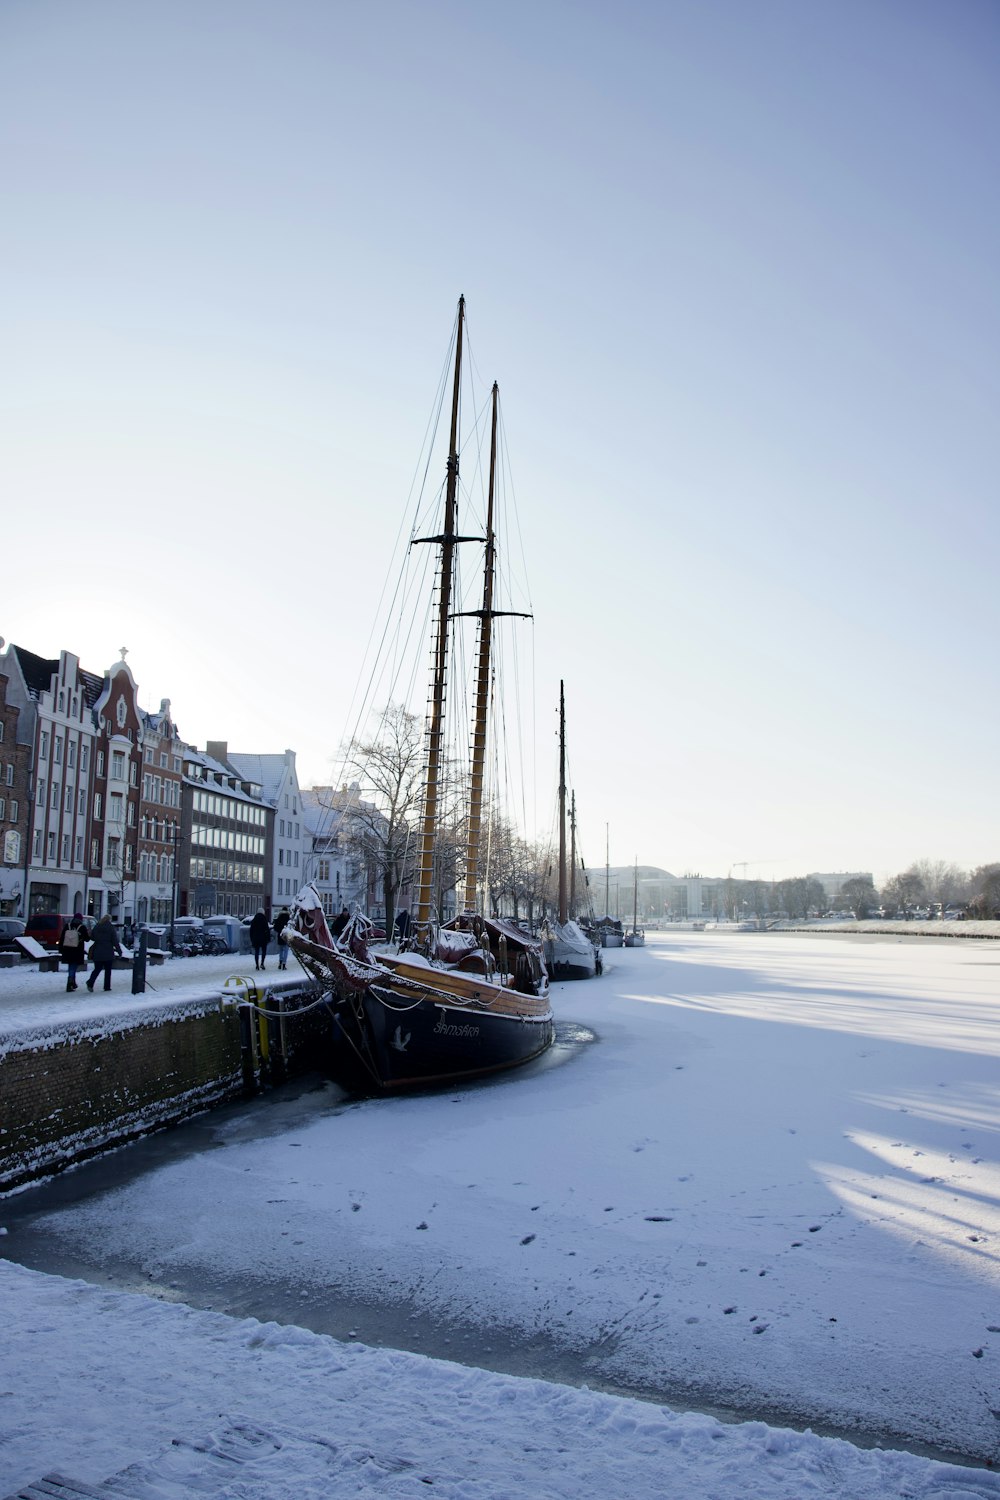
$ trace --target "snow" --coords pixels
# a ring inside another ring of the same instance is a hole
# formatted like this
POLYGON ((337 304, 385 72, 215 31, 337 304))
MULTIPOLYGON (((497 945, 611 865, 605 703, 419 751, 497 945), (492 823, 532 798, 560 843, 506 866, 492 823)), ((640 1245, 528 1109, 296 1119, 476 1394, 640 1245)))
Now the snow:
MULTIPOLYGON (((606 952, 604 977, 552 990, 563 1043, 551 1059, 488 1086, 346 1106, 332 1085, 309 1096, 293 1125, 256 1135, 228 1114, 209 1148, 190 1152, 45 1216, 46 1228, 99 1280, 123 1260, 143 1267, 152 1296, 38 1273, 17 1265, 19 1222, 34 1189, 0 1204, 8 1262, 0 1262, 6 1336, 0 1349, 0 1495, 53 1470, 93 1483, 129 1469, 119 1492, 140 1497, 407 1495, 704 1497, 1000 1497, 1000 1479, 985 1468, 938 1463, 914 1450, 928 1446, 984 1464, 996 1456, 1000 1399, 993 1367, 1000 1356, 997 951, 991 942, 720 931, 648 934, 646 948, 606 952), (393 1307, 399 1329, 450 1328, 457 1360, 490 1348, 536 1351, 578 1385, 524 1378, 376 1345, 393 1307), (232 1284, 265 1298, 268 1287, 295 1290, 302 1310, 290 1324, 226 1314, 232 1284), (214 1312, 170 1301, 170 1284, 195 1272, 220 1289, 214 1312), (339 1339, 312 1330, 339 1300, 355 1319, 339 1339), (819 1427, 894 1445, 872 1449, 816 1432, 819 1427), (766 1419, 720 1422, 704 1409, 766 1419)), ((0 1029, 14 1030, 9 1005, 32 1027, 46 1001, 0 971, 0 1029)), ((172 976, 225 959, 168 965, 172 976)))

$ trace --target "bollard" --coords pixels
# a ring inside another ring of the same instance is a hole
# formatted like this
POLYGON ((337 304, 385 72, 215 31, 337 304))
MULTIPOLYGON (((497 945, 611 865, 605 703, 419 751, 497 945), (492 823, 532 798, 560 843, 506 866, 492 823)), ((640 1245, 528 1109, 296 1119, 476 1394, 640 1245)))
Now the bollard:
POLYGON ((131 993, 140 994, 144 993, 146 985, 146 973, 147 945, 148 935, 144 928, 139 935, 139 941, 133 956, 131 993))

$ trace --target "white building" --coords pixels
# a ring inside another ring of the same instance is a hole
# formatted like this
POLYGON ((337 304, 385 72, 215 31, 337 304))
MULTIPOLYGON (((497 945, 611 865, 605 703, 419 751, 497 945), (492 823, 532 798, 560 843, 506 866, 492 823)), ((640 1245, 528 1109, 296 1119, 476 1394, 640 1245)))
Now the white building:
POLYGON ((274 809, 273 833, 266 878, 269 883, 270 904, 269 913, 273 915, 294 898, 304 881, 307 855, 311 846, 311 838, 303 818, 302 794, 297 781, 296 753, 288 748, 281 754, 248 754, 226 753, 226 747, 209 742, 207 751, 233 766, 244 780, 260 785, 262 800, 274 809))

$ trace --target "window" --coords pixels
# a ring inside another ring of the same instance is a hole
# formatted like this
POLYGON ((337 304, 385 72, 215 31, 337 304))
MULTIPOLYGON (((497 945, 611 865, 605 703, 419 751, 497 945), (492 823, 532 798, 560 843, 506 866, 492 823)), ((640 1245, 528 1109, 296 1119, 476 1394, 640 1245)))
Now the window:
POLYGON ((49 735, 48 731, 42 731, 40 735, 40 740, 39 759, 47 759, 48 755, 49 735))
POLYGON ((4 738, 4 724, 2 720, 0 720, 0 743, 2 743, 4 738))
POLYGON ((86 743, 81 746, 81 755, 80 764, 81 772, 86 773, 89 763, 89 747, 86 743))
POLYGON ((279 822, 279 836, 284 836, 285 832, 285 823, 283 818, 279 822))
POLYGON ((148 764, 152 764, 154 759, 154 753, 151 745, 144 748, 144 761, 148 764))
POLYGON ((96 766, 96 773, 98 777, 104 777, 105 761, 105 754, 103 750, 97 751, 96 766))
POLYGON ((125 867, 127 872, 132 872, 133 868, 133 862, 134 852, 132 844, 127 844, 125 850, 125 867))
POLYGON ((70 769, 75 768, 76 763, 77 743, 75 740, 69 740, 67 747, 67 764, 70 769))
POLYGON ((63 741, 61 737, 54 738, 54 758, 56 764, 62 764, 63 745, 63 741))
POLYGON ((299 867, 299 852, 297 849, 294 853, 294 863, 295 867, 299 867))
POLYGON ((41 855, 41 831, 37 829, 33 833, 32 850, 32 857, 37 860, 41 855))
POLYGON ((107 863, 113 869, 119 868, 121 842, 118 838, 112 837, 108 839, 107 854, 107 863))
POLYGON ((6 773, 5 778, 7 786, 12 786, 14 781, 14 772, 15 768, 13 763, 8 763, 6 767, 6 773))
POLYGON ((60 691, 58 695, 58 711, 62 714, 65 710, 65 691, 60 691))
POLYGON ((133 827, 135 826, 135 805, 132 801, 127 804, 127 820, 128 826, 133 827))
POLYGON ((65 789, 65 800, 64 807, 67 814, 72 814, 74 802, 74 795, 72 787, 67 785, 65 789))
POLYGON ((289 806, 289 798, 288 794, 285 794, 284 799, 284 806, 287 810, 289 806))
POLYGON ((2 798, 0 798, 0 820, 5 816, 5 800, 2 798))
POLYGON ((279 865, 284 865, 285 861, 284 857, 285 851, 283 848, 279 848, 278 853, 278 861, 279 865))
POLYGON ((113 750, 111 758, 111 775, 114 780, 125 780, 125 755, 123 751, 117 750, 113 750))
POLYGON ((133 786, 138 786, 138 763, 135 761, 131 761, 129 768, 129 784, 133 786))
POLYGON ((96 838, 92 838, 91 845, 91 853, 90 860, 91 866, 97 866, 99 862, 99 843, 96 838))
POLYGON ((84 815, 86 808, 86 794, 84 789, 80 789, 78 796, 78 806, 77 810, 79 815, 84 815))
POLYGON ((327 859, 322 859, 318 861, 318 879, 321 881, 329 881, 330 877, 330 861, 327 859))
POLYGON ((54 861, 55 857, 55 846, 56 836, 54 832, 48 833, 47 848, 47 859, 54 861))
POLYGON ((70 862, 70 834, 64 834, 62 840, 62 859, 64 863, 70 862))
POLYGON ((9 818, 11 822, 17 822, 19 811, 19 804, 17 800, 11 800, 10 805, 9 818))
POLYGON ((75 862, 80 865, 83 860, 83 836, 77 836, 75 843, 75 862))
POLYGON ((61 785, 58 781, 53 781, 51 789, 51 807, 57 811, 60 805, 61 793, 61 785))
POLYGON ((40 810, 46 805, 46 790, 47 784, 45 778, 39 778, 37 788, 36 804, 40 810))
POLYGON ((78 715, 78 701, 76 696, 74 695, 72 699, 72 715, 77 718, 78 715))
POLYGON ((174 772, 179 773, 181 770, 181 761, 180 757, 175 757, 173 760, 172 768, 174 772))
POLYGON ((123 816, 123 798, 121 793, 109 793, 108 814, 110 821, 117 823, 121 823, 123 816))
POLYGON ((161 752, 159 758, 159 764, 161 768, 167 768, 168 758, 165 753, 161 752))
POLYGON ((94 806, 93 815, 96 820, 100 820, 102 817, 102 796, 100 793, 96 793, 94 797, 94 806))

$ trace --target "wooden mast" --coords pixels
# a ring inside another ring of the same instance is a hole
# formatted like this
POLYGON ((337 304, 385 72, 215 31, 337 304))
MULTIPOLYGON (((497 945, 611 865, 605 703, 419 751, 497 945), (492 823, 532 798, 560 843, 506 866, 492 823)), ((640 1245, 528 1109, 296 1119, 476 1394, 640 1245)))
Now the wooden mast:
POLYGON ((564 925, 567 920, 566 843, 566 788, 565 765, 565 724, 564 685, 561 679, 560 684, 559 717, 559 912, 559 922, 564 925))
POLYGON ((569 899, 569 913, 571 918, 575 919, 577 915, 576 884, 576 831, 575 790, 571 794, 570 831, 570 876, 569 899))
POLYGON ((491 650, 495 556, 494 511, 497 441, 498 386, 495 381, 492 390, 492 416, 483 602, 480 626, 476 700, 473 733, 469 820, 467 843, 464 910, 469 913, 477 910, 477 893, 491 667, 491 650))
POLYGON ((427 727, 427 755, 424 805, 421 827, 416 930, 417 941, 424 944, 429 938, 432 904, 435 833, 439 800, 450 610, 454 575, 454 556, 456 540, 458 469, 458 421, 465 303, 464 296, 459 298, 449 453, 447 464, 446 497, 443 533, 435 540, 440 544, 438 614, 434 649, 431 698, 427 727))

